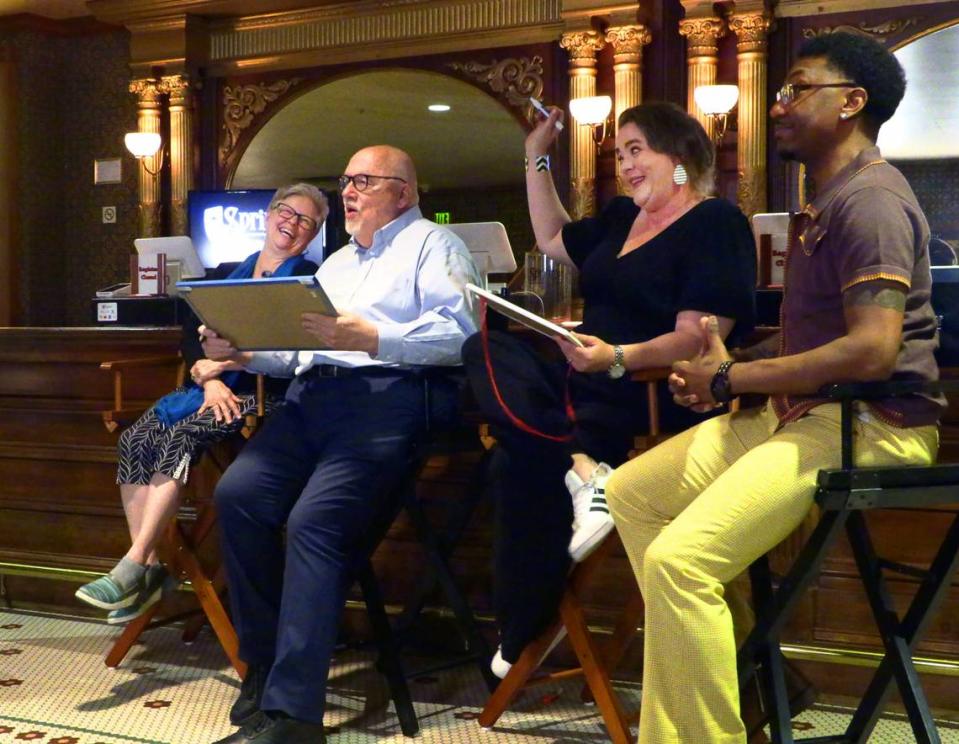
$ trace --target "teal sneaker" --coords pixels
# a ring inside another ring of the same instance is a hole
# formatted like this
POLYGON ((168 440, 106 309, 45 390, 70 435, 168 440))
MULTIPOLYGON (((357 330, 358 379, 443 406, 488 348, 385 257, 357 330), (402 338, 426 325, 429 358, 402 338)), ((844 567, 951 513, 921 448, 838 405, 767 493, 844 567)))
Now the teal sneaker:
POLYGON ((165 582, 168 576, 167 572, 162 565, 157 564, 148 568, 142 588, 132 604, 126 607, 110 611, 107 616, 106 623, 113 625, 119 625, 126 624, 141 616, 161 599, 165 582))
POLYGON ((141 590, 141 583, 136 583, 132 586, 124 589, 113 579, 111 575, 107 574, 79 588, 75 594, 76 598, 95 607, 106 610, 116 610, 127 607, 134 603, 141 590))

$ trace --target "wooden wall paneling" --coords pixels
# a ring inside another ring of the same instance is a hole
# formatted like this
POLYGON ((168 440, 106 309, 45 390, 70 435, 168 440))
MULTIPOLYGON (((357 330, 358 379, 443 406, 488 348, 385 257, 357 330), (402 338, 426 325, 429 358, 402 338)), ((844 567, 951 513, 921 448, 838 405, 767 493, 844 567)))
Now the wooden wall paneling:
MULTIPOLYGON (((114 329, 0 329, 0 423, 0 561, 65 566, 98 571, 108 568, 127 548, 128 538, 115 483, 115 442, 100 429, 99 409, 112 401, 110 376, 96 369, 102 359, 153 355, 176 350, 179 329, 130 330, 114 329), (81 384, 54 384, 69 377, 81 384)), ((788 642, 817 646, 879 647, 846 547, 842 544, 827 560, 824 573, 805 600, 785 635, 788 642)), ((490 504, 481 503, 453 557, 453 569, 477 614, 488 622, 492 616, 490 549, 493 541, 490 504)), ((935 539, 952 513, 949 509, 876 513, 869 516, 879 546, 890 545, 889 558, 917 563, 928 558, 928 535, 935 539)), ((404 517, 393 525, 375 558, 388 603, 402 605, 426 562, 404 517)), ((431 460, 418 487, 434 522, 441 525, 448 507, 471 486, 479 451, 431 460)), ((598 628, 610 628, 634 582, 631 568, 621 549, 614 551, 587 598, 591 620, 598 628)), ((7 596, 15 605, 77 612, 69 582, 6 576, 7 596)), ((959 659, 959 594, 954 587, 939 613, 922 648, 923 653, 959 659)), ((167 390, 168 381, 141 379, 140 395, 151 401, 167 390)), ((210 491, 218 474, 198 467, 190 490, 210 491)), ((365 611, 352 603, 346 617, 348 630, 363 629, 365 611)), ((913 580, 900 580, 893 583, 893 595, 904 602, 916 588, 913 580)), ((642 643, 633 643, 623 668, 626 675, 637 671, 642 643)))
MULTIPOLYGON (((110 374, 99 369, 102 360, 176 354, 179 345, 180 329, 0 328, 0 563, 94 571, 107 571, 128 548, 129 537, 116 485, 116 437, 105 432, 100 412, 113 406, 113 382, 110 374)), ((16 605, 79 611, 70 599, 76 583, 44 580, 23 576, 5 576, 6 600, 16 605)), ((130 391, 147 402, 170 390, 169 374, 156 377, 146 374, 131 382, 130 391)))
POLYGON ((11 45, 1 44, 0 49, 0 326, 14 325, 19 315, 19 266, 17 190, 19 175, 17 131, 18 97, 15 57, 11 45))
MULTIPOLYGON (((817 584, 817 603, 815 623, 815 637, 816 641, 877 650, 881 648, 876 637, 875 625, 859 577, 822 576, 817 584)), ((930 623, 925 636, 918 646, 918 655, 943 655, 953 658, 957 658, 957 632, 959 628, 959 596, 953 588, 930 623)), ((898 611, 904 611, 919 585, 914 581, 893 579, 888 582, 891 595, 898 611)))

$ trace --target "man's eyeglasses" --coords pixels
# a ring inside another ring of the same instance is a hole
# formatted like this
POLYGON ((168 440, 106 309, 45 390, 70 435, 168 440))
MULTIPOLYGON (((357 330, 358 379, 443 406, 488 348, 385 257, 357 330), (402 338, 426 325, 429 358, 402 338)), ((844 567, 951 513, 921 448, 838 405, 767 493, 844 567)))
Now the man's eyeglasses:
POLYGON ((274 208, 278 215, 285 220, 292 220, 295 218, 296 223, 305 230, 312 231, 316 229, 317 223, 315 219, 305 214, 297 212, 288 205, 282 202, 278 202, 274 208))
POLYGON ((366 190, 370 185, 371 179, 383 179, 396 180, 407 183, 405 179, 393 176, 366 174, 360 174, 351 175, 342 175, 338 180, 338 185, 341 193, 351 182, 357 191, 362 192, 366 190))
POLYGON ((859 87, 856 83, 849 81, 844 82, 817 84, 801 84, 785 83, 776 94, 776 101, 783 106, 788 106, 795 102, 800 93, 805 90, 840 87, 859 87))

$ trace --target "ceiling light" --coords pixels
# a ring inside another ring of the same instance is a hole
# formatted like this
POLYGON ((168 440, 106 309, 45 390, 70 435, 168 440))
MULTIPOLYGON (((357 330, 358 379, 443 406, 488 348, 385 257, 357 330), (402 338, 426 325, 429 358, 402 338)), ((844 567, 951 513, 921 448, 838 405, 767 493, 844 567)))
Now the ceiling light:
POLYGON ((438 104, 430 104, 427 109, 432 112, 445 112, 449 111, 451 107, 449 105, 437 103, 438 104))

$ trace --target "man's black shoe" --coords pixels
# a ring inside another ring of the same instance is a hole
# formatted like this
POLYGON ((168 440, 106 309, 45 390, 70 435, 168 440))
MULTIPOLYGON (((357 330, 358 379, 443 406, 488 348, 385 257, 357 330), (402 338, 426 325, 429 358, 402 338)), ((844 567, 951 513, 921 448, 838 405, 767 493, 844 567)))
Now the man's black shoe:
POLYGON ((251 720, 238 731, 231 735, 213 744, 325 744, 324 726, 320 724, 282 717, 273 717, 267 713, 259 712, 253 716, 251 720))
POLYGON ((249 665, 246 675, 242 683, 238 697, 231 708, 229 715, 230 722, 235 726, 241 727, 251 720, 255 714, 259 712, 265 686, 268 669, 261 666, 249 665))

